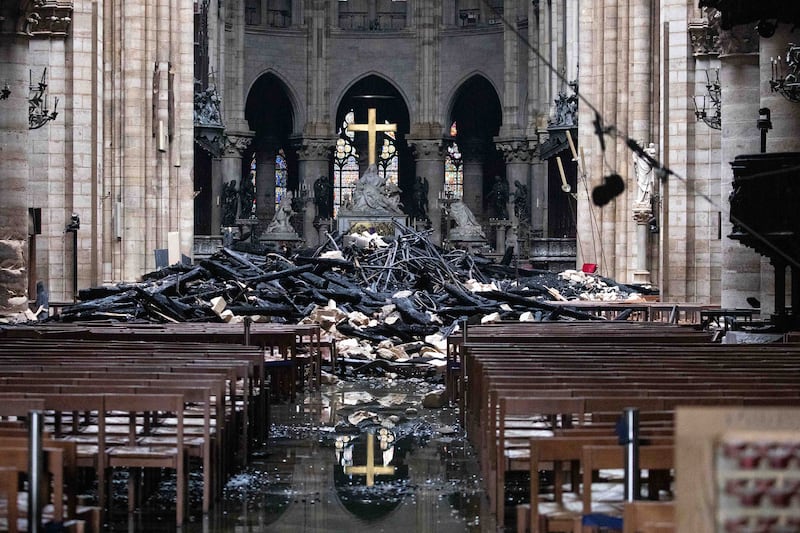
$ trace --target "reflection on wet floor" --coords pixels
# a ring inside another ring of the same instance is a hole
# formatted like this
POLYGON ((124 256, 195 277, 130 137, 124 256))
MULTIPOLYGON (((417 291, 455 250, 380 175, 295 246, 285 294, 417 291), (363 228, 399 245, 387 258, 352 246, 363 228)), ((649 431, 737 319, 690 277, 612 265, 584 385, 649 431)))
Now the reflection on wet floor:
MULTIPOLYGON (((205 518, 198 511, 199 480, 191 479, 190 499, 193 510, 183 530, 193 532, 354 532, 358 531, 449 532, 474 532, 495 530, 476 459, 457 422, 457 412, 451 408, 429 409, 422 406, 422 397, 440 387, 419 379, 364 378, 323 387, 323 391, 307 395, 300 403, 272 405, 270 438, 266 446, 256 451, 248 465, 228 480, 223 498, 205 518)), ((113 531, 174 531, 174 514, 165 489, 164 504, 149 501, 142 511, 128 517, 121 508, 112 515, 113 531)))

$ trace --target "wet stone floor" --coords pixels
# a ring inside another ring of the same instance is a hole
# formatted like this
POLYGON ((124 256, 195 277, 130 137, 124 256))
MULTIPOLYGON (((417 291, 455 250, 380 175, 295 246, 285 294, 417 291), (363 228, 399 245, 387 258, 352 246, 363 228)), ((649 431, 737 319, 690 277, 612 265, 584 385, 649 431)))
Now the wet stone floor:
MULTIPOLYGON (((229 478, 222 499, 205 518, 200 511, 200 474, 191 474, 189 493, 191 511, 182 531, 192 532, 405 532, 475 532, 496 531, 474 452, 459 425, 457 411, 451 408, 428 409, 421 405, 424 395, 443 386, 416 378, 395 380, 383 377, 369 377, 324 386, 321 392, 311 393, 294 403, 272 404, 270 434, 267 444, 254 452, 250 462, 229 478)), ((174 531, 174 486, 167 485, 131 516, 118 503, 111 517, 110 530, 136 532, 174 531)))

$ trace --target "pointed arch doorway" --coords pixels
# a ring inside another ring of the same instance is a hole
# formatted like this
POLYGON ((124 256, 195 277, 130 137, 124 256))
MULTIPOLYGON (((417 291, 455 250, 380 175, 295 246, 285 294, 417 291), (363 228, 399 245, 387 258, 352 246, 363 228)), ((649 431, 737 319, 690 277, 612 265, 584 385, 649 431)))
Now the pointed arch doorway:
POLYGON ((456 90, 451 102, 448 124, 456 124, 455 135, 450 142, 457 145, 460 156, 463 174, 462 181, 462 200, 483 224, 493 214, 492 207, 487 200, 496 176, 506 180, 505 166, 501 154, 495 149, 494 138, 498 135, 502 121, 502 112, 499 98, 495 89, 485 77, 479 74, 475 74, 464 81, 456 90))
MULTIPOLYGON (((281 79, 269 72, 259 77, 253 85, 246 100, 245 115, 249 127, 254 133, 254 138, 249 150, 243 158, 243 176, 254 176, 256 192, 256 215, 260 224, 268 224, 275 213, 275 206, 286 192, 298 190, 298 165, 295 151, 291 149, 290 138, 294 130, 295 114, 290 91, 281 79)), ((302 232, 302 217, 295 216, 293 221, 298 232, 302 232)))
POLYGON ((410 125, 409 111, 405 99, 393 84, 379 75, 371 74, 353 83, 339 100, 336 111, 336 126, 337 146, 334 155, 331 172, 334 212, 348 197, 356 180, 368 166, 368 133, 348 132, 345 128, 346 124, 368 124, 369 109, 374 109, 377 124, 396 124, 396 132, 377 132, 375 141, 376 147, 376 162, 379 172, 401 189, 401 201, 407 214, 411 205, 415 166, 412 154, 406 140, 410 125), (344 145, 344 152, 340 149, 344 145))

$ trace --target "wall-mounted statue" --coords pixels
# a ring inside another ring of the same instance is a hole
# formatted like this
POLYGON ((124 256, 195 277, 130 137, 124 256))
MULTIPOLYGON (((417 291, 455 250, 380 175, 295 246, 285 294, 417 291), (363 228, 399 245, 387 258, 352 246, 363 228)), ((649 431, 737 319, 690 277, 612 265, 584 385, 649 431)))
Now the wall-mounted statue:
POLYGON ((223 185, 222 200, 222 210, 221 225, 224 227, 230 227, 235 225, 236 223, 238 208, 238 192, 235 180, 230 180, 229 182, 223 185))
POLYGON ((421 176, 417 176, 413 189, 413 205, 411 215, 418 220, 428 220, 428 196, 429 186, 427 178, 421 176))
POLYGON ((493 207, 495 217, 502 220, 508 219, 508 203, 509 195, 508 186, 506 180, 497 174, 494 178, 494 182, 490 191, 490 197, 493 207))
POLYGON ((333 217, 332 200, 332 186, 330 180, 327 176, 321 175, 314 183, 314 201, 317 211, 317 219, 327 219, 333 217))

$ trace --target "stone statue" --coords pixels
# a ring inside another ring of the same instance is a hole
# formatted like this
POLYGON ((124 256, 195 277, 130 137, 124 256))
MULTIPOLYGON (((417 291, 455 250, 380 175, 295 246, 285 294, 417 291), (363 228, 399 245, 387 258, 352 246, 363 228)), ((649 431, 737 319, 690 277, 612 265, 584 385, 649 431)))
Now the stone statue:
POLYGON ((633 157, 633 167, 637 185, 637 192, 635 202, 641 204, 649 204, 652 192, 654 171, 653 164, 656 158, 657 150, 654 143, 650 143, 644 150, 645 154, 651 159, 644 157, 634 152, 633 157))
POLYGON ((255 189, 252 176, 248 175, 242 181, 239 192, 240 202, 240 218, 252 218, 255 214, 255 189))
POLYGON ((194 94, 194 124, 201 125, 222 126, 220 107, 221 100, 217 93, 215 85, 211 85, 204 91, 194 94))
POLYGON ((474 215, 469 208, 463 201, 459 199, 451 204, 450 209, 450 215, 457 225, 450 232, 450 239, 461 240, 480 238, 485 240, 485 235, 480 225, 476 220, 474 215))
POLYGON ((506 180, 497 175, 494 178, 494 183, 490 192, 490 197, 493 204, 495 217, 502 220, 508 219, 508 207, 507 207, 509 195, 508 186, 506 180))
POLYGON ((266 233, 295 233, 294 227, 291 224, 291 217, 296 213, 292 207, 293 195, 292 191, 287 191, 283 196, 277 207, 274 217, 266 229, 266 233))
POLYGON ((385 213, 396 214, 402 213, 399 194, 400 190, 394 185, 388 182, 379 175, 375 164, 369 166, 356 183, 352 196, 351 211, 359 213, 366 213, 381 214, 385 213))
POLYGON ((417 176, 413 190, 413 203, 412 216, 418 220, 428 220, 428 210, 427 199, 429 187, 428 179, 421 176, 417 176))
POLYGON ((222 202, 222 216, 221 225, 224 227, 230 227, 235 225, 237 216, 238 193, 235 180, 230 180, 229 182, 223 185, 222 202))
POLYGON ((327 176, 321 175, 314 183, 314 200, 317 210, 317 219, 327 219, 333 217, 332 206, 332 189, 330 181, 327 176))
POLYGON ((519 180, 515 180, 514 184, 515 186, 515 191, 513 197, 514 212, 516 217, 521 220, 528 220, 528 187, 520 182, 519 180))

